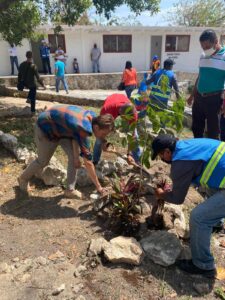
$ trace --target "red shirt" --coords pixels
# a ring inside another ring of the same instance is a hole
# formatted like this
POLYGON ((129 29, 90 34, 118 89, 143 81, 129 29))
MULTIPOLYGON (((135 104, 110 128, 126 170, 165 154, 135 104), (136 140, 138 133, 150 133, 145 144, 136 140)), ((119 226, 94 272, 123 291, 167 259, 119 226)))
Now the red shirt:
MULTIPOLYGON (((112 115, 115 120, 120 114, 120 109, 125 105, 129 104, 133 106, 133 105, 131 102, 125 95, 121 94, 114 94, 112 95, 107 97, 104 103, 100 113, 102 115, 107 113, 112 115)), ((134 110, 134 118, 128 123, 136 122, 138 118, 138 117, 135 107, 134 110)))

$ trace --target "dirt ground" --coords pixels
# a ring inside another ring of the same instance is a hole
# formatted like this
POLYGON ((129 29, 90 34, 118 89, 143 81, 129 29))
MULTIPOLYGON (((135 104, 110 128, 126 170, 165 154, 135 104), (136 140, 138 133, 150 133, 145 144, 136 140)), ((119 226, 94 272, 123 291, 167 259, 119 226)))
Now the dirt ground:
MULTIPOLYGON (((11 154, 0 147, 0 228, 1 232, 0 239, 0 300, 49 300, 53 299, 68 300, 138 300, 177 299, 181 300, 196 299, 216 299, 215 288, 222 288, 225 282, 219 281, 213 282, 200 276, 190 276, 180 271, 174 266, 164 268, 145 258, 141 265, 134 267, 125 264, 114 265, 102 259, 87 258, 86 254, 90 240, 94 238, 104 236, 107 240, 114 236, 107 226, 107 221, 96 216, 92 209, 92 203, 89 197, 94 188, 80 190, 85 194, 82 200, 71 200, 63 198, 63 191, 61 187, 46 187, 39 181, 32 181, 32 191, 30 196, 26 196, 18 190, 17 179, 25 166, 17 162, 11 154), (63 285, 63 291, 56 295, 55 289, 63 285), (76 277, 73 273, 80 269, 83 265, 82 272, 76 277)), ((217 263, 221 266, 225 266, 224 256, 225 252, 224 248, 219 247, 219 239, 225 239, 223 235, 216 234, 213 238, 212 247, 217 263)), ((187 212, 202 199, 195 190, 191 189, 186 200, 186 206, 187 212)), ((4 129, 19 136, 21 132, 14 129, 12 120, 0 120, 0 131, 4 129)), ((32 123, 28 129, 21 125, 21 129, 24 133, 22 140, 32 144, 28 138, 32 123)), ((186 249, 189 241, 185 241, 186 249)))

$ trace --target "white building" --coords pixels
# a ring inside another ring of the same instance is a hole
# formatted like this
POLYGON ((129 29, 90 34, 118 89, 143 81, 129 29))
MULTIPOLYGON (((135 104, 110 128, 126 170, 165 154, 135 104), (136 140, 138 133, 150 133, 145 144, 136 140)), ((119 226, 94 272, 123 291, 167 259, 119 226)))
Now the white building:
MULTIPOLYGON (((52 47, 52 54, 55 50, 56 44, 61 44, 68 56, 67 65, 67 72, 72 74, 72 62, 75 57, 78 59, 81 73, 88 73, 92 72, 92 68, 90 58, 90 52, 95 42, 101 50, 102 55, 100 60, 101 72, 121 72, 124 68, 126 60, 130 60, 135 68, 139 71, 149 70, 152 55, 158 55, 162 62, 169 57, 173 59, 176 64, 174 69, 178 71, 189 72, 197 72, 199 59, 201 52, 199 41, 199 36, 205 28, 199 27, 148 27, 140 26, 136 27, 94 26, 76 26, 72 27, 64 26, 61 34, 56 37, 53 33, 51 26, 40 27, 38 32, 43 33, 43 37, 51 43, 52 47)), ((36 42, 30 42, 24 39, 22 47, 18 47, 18 58, 21 63, 25 58, 25 53, 29 50, 33 51, 34 60, 41 72, 42 66, 40 58, 39 49, 40 41, 36 42)), ((0 40, 1 65, 0 66, 0 76, 9 75, 11 71, 8 50, 9 45, 6 41, 0 40)), ((219 38, 225 40, 225 30, 222 28, 213 28, 217 33, 219 38)), ((54 58, 51 56, 51 65, 54 66, 54 58)))

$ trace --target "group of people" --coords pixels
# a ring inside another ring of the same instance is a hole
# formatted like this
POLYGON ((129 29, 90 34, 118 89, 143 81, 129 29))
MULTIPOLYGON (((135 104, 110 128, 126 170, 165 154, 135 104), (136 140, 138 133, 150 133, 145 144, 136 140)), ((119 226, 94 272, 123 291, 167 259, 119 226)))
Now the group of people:
MULTIPOLYGON (((191 274, 199 274, 211 278, 216 275, 215 261, 210 250, 210 239, 213 228, 225 217, 225 143, 218 139, 220 131, 219 122, 220 111, 223 104, 223 96, 225 80, 225 48, 220 45, 214 30, 205 30, 200 37, 200 43, 204 52, 200 60, 199 75, 193 93, 188 100, 189 105, 193 100, 193 123, 192 127, 194 138, 187 140, 178 140, 174 137, 169 135, 160 135, 152 141, 152 160, 158 156, 165 162, 171 164, 171 177, 173 185, 170 191, 159 188, 155 188, 156 199, 176 204, 183 204, 189 187, 192 183, 205 187, 208 198, 192 210, 190 218, 190 243, 192 256, 192 260, 181 260, 176 263, 179 268, 191 274), (207 121, 207 138, 203 138, 205 127, 205 121, 207 121)), ((95 165, 99 162, 102 150, 107 150, 107 137, 114 129, 114 120, 119 116, 130 124, 134 123, 133 138, 138 141, 136 126, 138 122, 138 110, 129 98, 133 89, 138 84, 132 80, 136 77, 136 72, 132 67, 131 62, 127 62, 123 77, 127 96, 117 93, 107 97, 98 116, 92 111, 71 105, 60 105, 54 106, 41 113, 38 118, 35 129, 35 139, 37 146, 37 159, 30 164, 18 179, 21 190, 29 192, 29 181, 35 173, 41 170, 47 165, 58 145, 62 147, 68 157, 67 182, 67 187, 65 191, 65 196, 71 198, 80 197, 80 193, 75 189, 76 171, 81 165, 80 157, 82 157, 86 169, 98 192, 103 196, 106 191, 101 185, 96 174, 95 165), (90 145, 90 138, 93 134, 96 139, 92 155, 90 145)), ((145 78, 145 85, 151 85, 150 99, 163 109, 167 105, 172 86, 179 97, 179 91, 175 75, 172 71, 173 62, 168 58, 164 63, 163 68, 155 70, 150 78, 145 78)), ((141 149, 137 144, 136 148, 131 150, 128 144, 127 156, 128 162, 140 163, 141 149)), ((28 71, 33 72, 39 80, 35 67, 28 71)), ((26 64, 24 63, 24 74, 26 71, 26 64)), ((26 53, 29 60, 30 54, 26 53)))

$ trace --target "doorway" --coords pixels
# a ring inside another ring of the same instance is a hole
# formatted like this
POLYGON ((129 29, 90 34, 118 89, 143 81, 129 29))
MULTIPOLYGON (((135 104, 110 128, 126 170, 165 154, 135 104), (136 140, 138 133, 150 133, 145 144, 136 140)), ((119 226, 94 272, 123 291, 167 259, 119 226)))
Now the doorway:
POLYGON ((153 56, 157 55, 158 56, 160 61, 161 61, 162 49, 162 36, 151 36, 151 52, 150 63, 151 63, 153 56))
POLYGON ((40 55, 40 49, 41 41, 45 38, 43 37, 37 40, 33 41, 32 39, 31 43, 31 47, 33 56, 33 60, 34 62, 37 66, 39 72, 42 73, 43 73, 43 68, 42 61, 40 55))

